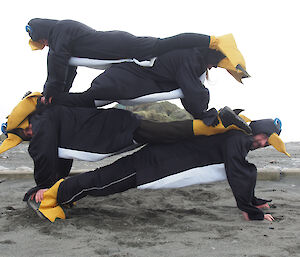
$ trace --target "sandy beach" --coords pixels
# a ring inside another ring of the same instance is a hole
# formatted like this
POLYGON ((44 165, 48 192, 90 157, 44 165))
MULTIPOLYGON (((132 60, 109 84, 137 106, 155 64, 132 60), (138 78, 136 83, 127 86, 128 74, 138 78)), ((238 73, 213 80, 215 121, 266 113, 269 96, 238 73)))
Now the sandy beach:
MULTIPOLYGON (((257 196, 267 199, 272 199, 271 208, 267 212, 272 214, 275 218, 275 222, 263 221, 245 221, 237 207, 231 191, 227 182, 188 187, 180 189, 156 190, 130 190, 123 193, 101 198, 87 197, 78 202, 75 207, 66 210, 67 220, 58 220, 53 224, 36 216, 22 200, 24 193, 35 184, 32 178, 10 178, 0 177, 1 212, 0 217, 0 256, 145 256, 258 256, 263 257, 272 256, 300 256, 300 177, 284 177, 277 181, 258 181, 256 189, 257 196)), ((300 143, 288 143, 287 148, 292 155, 291 159, 286 158, 271 148, 258 150, 249 154, 249 160, 254 163, 260 168, 266 167, 299 168, 300 148, 300 143)), ((32 169, 31 162, 26 151, 26 145, 24 144, 7 153, 0 160, 0 165, 2 170, 32 169)), ((100 163, 90 163, 76 162, 73 169, 91 169, 112 160, 106 160, 100 163)))

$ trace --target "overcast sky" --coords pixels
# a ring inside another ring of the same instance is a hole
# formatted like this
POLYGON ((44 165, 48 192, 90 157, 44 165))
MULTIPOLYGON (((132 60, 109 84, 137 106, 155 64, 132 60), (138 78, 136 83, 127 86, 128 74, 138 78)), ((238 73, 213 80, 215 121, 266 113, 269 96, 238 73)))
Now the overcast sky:
MULTIPOLYGON (((49 1, 3 1, 1 9, 1 50, 0 83, 1 87, 0 104, 0 123, 5 122, 5 118, 28 90, 35 91, 41 91, 45 81, 47 69, 46 64, 47 50, 32 52, 28 44, 29 37, 25 31, 25 26, 31 18, 72 19, 82 22, 98 30, 123 30, 139 36, 146 36, 165 37, 185 32, 193 32, 219 36, 229 33, 234 35, 238 47, 245 58, 248 72, 252 77, 244 80, 244 85, 238 83, 225 70, 218 68, 210 72, 210 81, 206 84, 210 91, 211 97, 210 107, 220 108, 227 105, 233 108, 242 108, 246 109, 245 115, 252 119, 271 118, 279 117, 283 124, 283 130, 281 136, 284 141, 300 141, 300 129, 299 113, 300 93, 298 75, 300 71, 299 51, 300 39, 299 27, 300 23, 298 1, 279 1, 275 0, 255 1, 240 1, 224 0, 204 1, 199 0, 193 1, 157 0, 145 1, 141 0, 127 1, 103 1, 99 0, 95 1, 64 1, 53 0, 49 1)), ((85 68, 79 68, 72 90, 77 93, 88 89, 91 82, 101 71, 85 68)))

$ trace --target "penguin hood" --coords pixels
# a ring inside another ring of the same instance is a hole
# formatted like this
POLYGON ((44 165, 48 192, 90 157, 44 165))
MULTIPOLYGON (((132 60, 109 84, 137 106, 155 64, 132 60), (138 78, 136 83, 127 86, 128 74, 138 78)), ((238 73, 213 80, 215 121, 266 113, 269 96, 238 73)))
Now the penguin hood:
POLYGON ((282 125, 281 121, 277 118, 275 119, 266 119, 251 121, 249 125, 252 130, 252 134, 254 135, 261 134, 266 134, 268 137, 268 143, 273 146, 276 150, 285 154, 290 157, 290 153, 287 153, 286 148, 284 143, 279 136, 281 132, 281 125, 282 125))
POLYGON ((243 56, 237 47, 235 40, 232 34, 228 34, 219 37, 211 36, 210 39, 210 43, 209 47, 210 49, 214 49, 223 53, 226 57, 221 60, 218 64, 218 68, 219 67, 226 69, 235 79, 241 83, 242 83, 242 78, 246 78, 251 76, 246 72, 246 66, 245 61, 243 56))
POLYGON ((213 49, 207 48, 202 48, 198 51, 203 55, 204 60, 207 65, 210 64, 216 67, 220 62, 222 60, 227 57, 221 52, 213 49))
POLYGON ((13 110, 9 116, 6 123, 2 125, 2 129, 4 133, 7 137, 0 146, 0 154, 14 147, 19 144, 24 140, 27 140, 22 133, 23 129, 28 128, 29 124, 28 116, 36 110, 37 100, 42 94, 38 92, 35 92, 30 94, 23 99, 19 103, 13 110))
POLYGON ((51 29, 55 26, 58 21, 58 20, 36 18, 35 18, 33 19, 32 19, 28 22, 28 26, 26 26, 26 30, 33 41, 38 41, 41 39, 46 39, 48 40, 51 29))
POLYGON ((281 123, 279 119, 274 119, 276 120, 270 119, 260 119, 262 120, 258 120, 250 121, 252 122, 248 125, 251 127, 253 135, 262 134, 260 133, 266 134, 269 138, 273 133, 277 133, 279 136, 281 132, 281 123))

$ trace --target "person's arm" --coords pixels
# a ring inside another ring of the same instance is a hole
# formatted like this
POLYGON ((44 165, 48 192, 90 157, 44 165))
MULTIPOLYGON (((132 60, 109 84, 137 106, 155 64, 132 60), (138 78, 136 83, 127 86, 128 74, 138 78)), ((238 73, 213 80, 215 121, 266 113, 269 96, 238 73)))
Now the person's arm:
POLYGON ((72 41, 76 36, 78 32, 76 27, 76 23, 72 23, 63 21, 59 21, 51 33, 51 39, 49 43, 50 50, 48 54, 47 63, 48 74, 43 93, 46 99, 57 94, 57 93, 67 91, 69 90, 74 79, 76 75, 76 68, 68 65, 68 62, 71 56, 71 49, 72 41))
POLYGON ((94 96, 92 94, 88 89, 87 91, 80 93, 72 93, 62 92, 51 98, 51 103, 55 105, 62 105, 70 107, 81 107, 92 108, 96 108, 94 96))
MULTIPOLYGON (((24 196, 23 201, 27 201, 31 196, 31 199, 35 198, 36 202, 41 202, 39 201, 43 200, 43 193, 48 190, 48 188, 44 188, 43 184, 38 185, 40 186, 36 186, 27 191, 27 192, 24 196)), ((60 175, 58 179, 68 176, 69 173, 71 169, 73 160, 61 159, 60 158, 58 162, 59 166, 57 170, 60 175)))
MULTIPOLYGON (((58 180, 67 176, 68 176, 72 166, 73 160, 63 159, 59 158, 57 161, 56 173, 58 174, 58 180)), ((44 192, 45 192, 50 188, 42 188, 44 189, 39 189, 36 193, 31 195, 31 199, 33 199, 34 198, 37 203, 42 201, 43 200, 44 192)))
POLYGON ((196 119, 201 119, 207 125, 214 125, 214 122, 216 122, 217 114, 218 116, 216 109, 213 108, 207 111, 210 98, 209 94, 209 90, 202 84, 199 78, 205 70, 203 61, 195 56, 191 56, 184 58, 177 71, 176 76, 176 80, 184 95, 184 97, 181 101, 185 109, 196 119))
MULTIPOLYGON (((275 220, 274 217, 270 214, 264 214, 264 219, 270 221, 274 221, 275 220)), ((242 214, 245 220, 250 221, 250 220, 249 216, 247 212, 242 212, 242 214)))
POLYGON ((64 92, 69 92, 69 91, 72 86, 74 80, 77 74, 77 66, 71 66, 69 65, 67 70, 67 74, 66 76, 64 92))
POLYGON ((225 161, 225 167, 228 180, 230 186, 237 203, 238 208, 243 212, 245 212, 250 220, 263 220, 265 217, 264 213, 258 208, 253 205, 254 189, 256 184, 257 170, 255 166, 247 161, 245 158, 248 152, 245 146, 245 142, 243 141, 243 137, 239 136, 235 137, 230 137, 224 145, 225 161))
POLYGON ((64 92, 66 87, 65 80, 68 69, 68 59, 70 58, 70 54, 67 52, 59 52, 57 53, 50 49, 48 54, 47 63, 48 74, 46 83, 45 83, 43 91, 43 95, 48 99, 52 96, 54 96, 61 92, 64 92))
POLYGON ((37 133, 34 135, 30 143, 28 151, 33 160, 34 164, 34 178, 39 189, 49 188, 60 178, 65 177, 69 174, 72 164, 72 160, 58 158, 58 139, 57 128, 52 119, 47 115, 42 115, 42 116, 37 133))

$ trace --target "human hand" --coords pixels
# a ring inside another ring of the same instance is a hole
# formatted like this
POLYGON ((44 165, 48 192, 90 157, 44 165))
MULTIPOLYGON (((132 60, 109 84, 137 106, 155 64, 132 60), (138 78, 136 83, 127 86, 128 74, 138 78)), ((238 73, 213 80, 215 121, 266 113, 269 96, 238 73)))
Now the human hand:
MULTIPOLYGON (((270 221, 274 221, 275 220, 274 217, 270 214, 265 214, 264 217, 264 219, 270 221)), ((250 221, 248 213, 244 212, 242 212, 242 214, 245 219, 245 220, 250 221)))
POLYGON ((264 219, 270 221, 274 221, 275 220, 273 216, 270 214, 265 214, 264 217, 264 219))
POLYGON ((247 213, 243 211, 242 210, 242 214, 246 221, 250 221, 248 213, 247 213))
POLYGON ((41 103, 45 105, 50 104, 51 104, 52 100, 52 97, 49 97, 48 101, 44 96, 42 97, 41 98, 41 103))
POLYGON ((35 200, 37 203, 42 201, 43 200, 43 196, 44 192, 45 192, 49 189, 41 189, 37 191, 36 194, 31 196, 31 198, 32 200, 34 196, 35 198, 35 200))
POLYGON ((270 209, 270 207, 268 203, 264 203, 266 204, 259 205, 254 207, 261 209, 263 208, 270 209))

